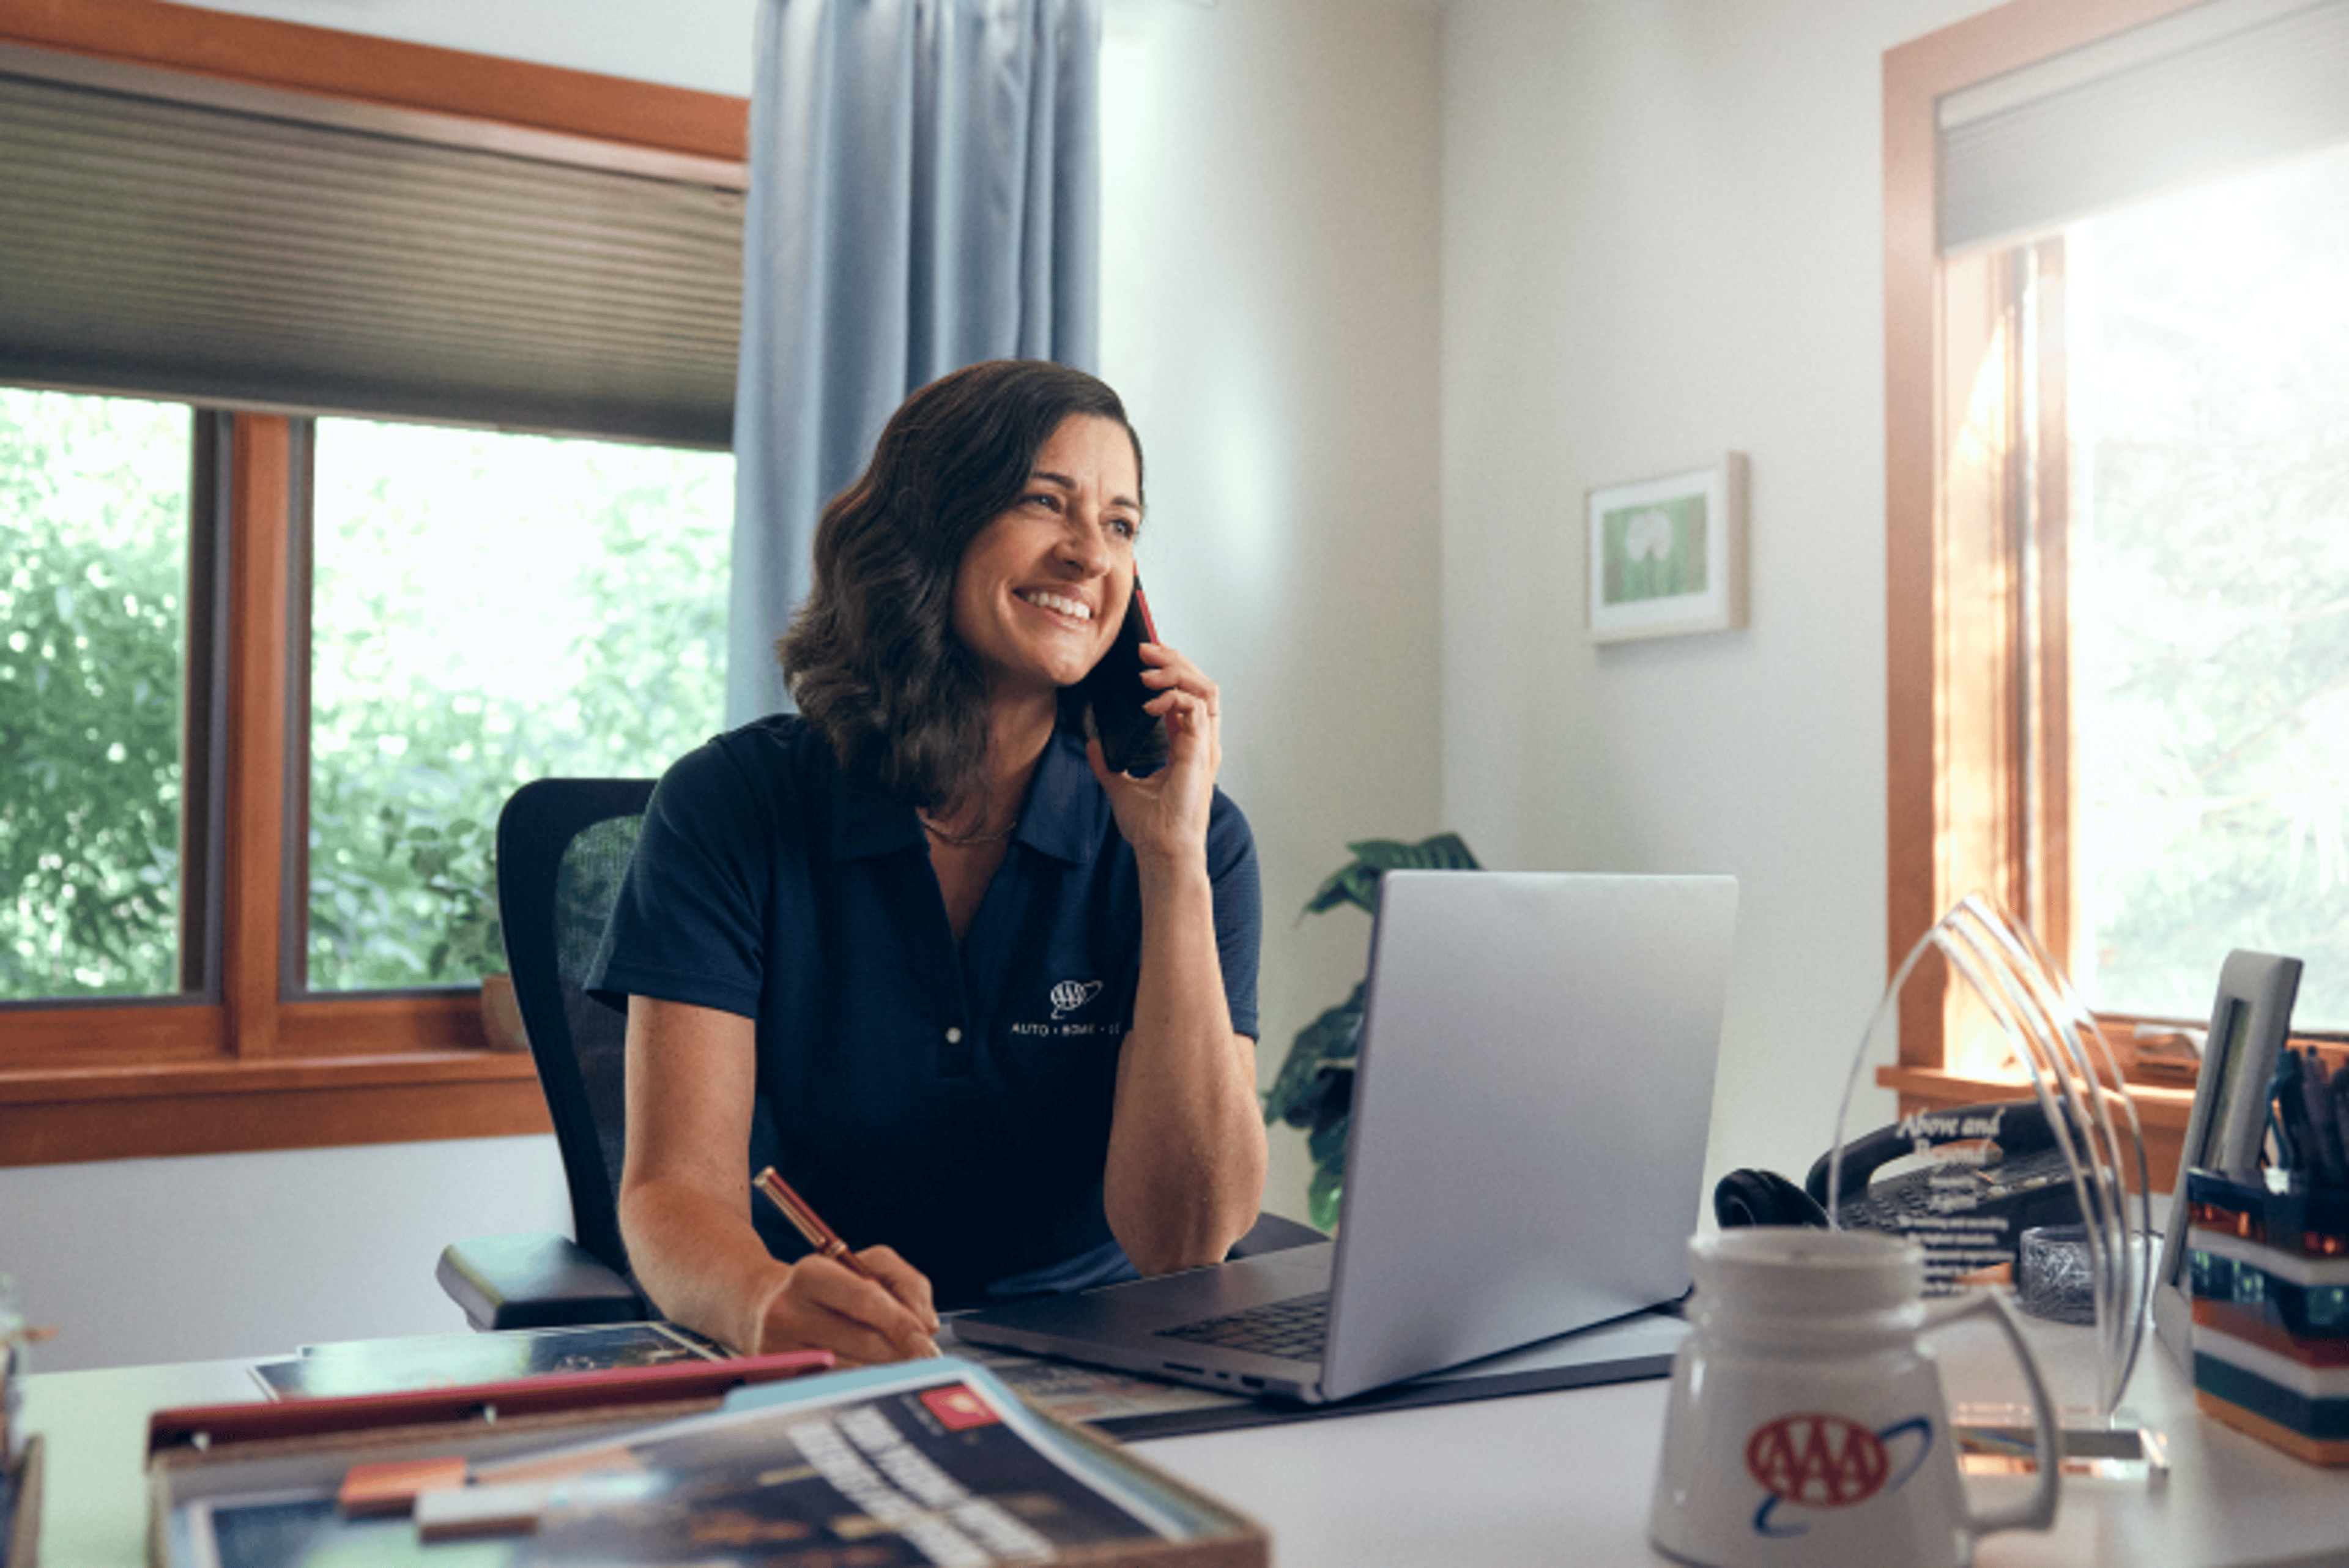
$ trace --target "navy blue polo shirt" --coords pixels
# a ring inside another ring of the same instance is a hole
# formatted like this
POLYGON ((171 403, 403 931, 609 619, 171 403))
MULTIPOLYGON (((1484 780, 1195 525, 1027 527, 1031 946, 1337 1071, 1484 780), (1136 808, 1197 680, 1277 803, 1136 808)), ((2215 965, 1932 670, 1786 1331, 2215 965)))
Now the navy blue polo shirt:
MULTIPOLYGON (((656 788, 588 989, 611 1006, 636 994, 709 1007, 756 1021, 758 1098, 746 1174, 772 1162, 854 1248, 886 1242, 930 1277, 941 1303, 974 1301, 997 1281, 1051 1269, 1112 1245, 1101 1197, 1118 1051, 1131 1023, 1141 953, 1136 865, 1073 733, 1058 732, 1040 761, 1012 838, 958 951, 914 809, 839 767, 826 741, 796 716, 773 716, 717 738, 679 761, 656 788)), ((1254 1036, 1261 897, 1252 836, 1239 809, 1217 791, 1206 845, 1225 986, 1235 1031, 1254 1036)), ((804 1249, 780 1215, 762 1203, 751 1211, 771 1251, 788 1258, 804 1249)))

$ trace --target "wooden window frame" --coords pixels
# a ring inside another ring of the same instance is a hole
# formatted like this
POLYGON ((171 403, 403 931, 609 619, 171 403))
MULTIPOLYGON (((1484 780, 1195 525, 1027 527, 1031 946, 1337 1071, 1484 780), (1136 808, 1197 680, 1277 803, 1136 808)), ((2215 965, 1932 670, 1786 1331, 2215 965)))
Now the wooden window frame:
MULTIPOLYGON (((2023 334, 2044 327, 2061 343, 2063 255, 2060 239, 1947 259, 1939 248, 1937 107, 1943 96, 2186 9, 2199 0, 2017 0, 1888 52, 1883 61, 1887 392, 1888 974, 1956 899, 1977 888, 1993 893, 2056 953, 2070 950, 2073 880, 2064 535, 2067 503, 2061 360, 2017 351, 2023 334), (2027 393, 2057 416, 2027 431, 2020 410, 2027 393), (1994 452, 1973 436, 2000 426, 1994 452), (2041 384, 2026 389, 2022 379, 2037 360, 2041 384)), ((1903 995, 1898 1064, 1878 1069, 1878 1085, 1896 1089, 1903 1114, 2013 1096, 2015 1085, 1953 1067, 1944 1049, 1945 990, 1928 983, 1903 995)), ((2181 1075, 2140 1067, 2132 1046, 2137 1017, 2099 1015, 2138 1108, 2155 1187, 2173 1189, 2194 1087, 2181 1075)), ((2338 1043, 2316 1043, 2330 1061, 2342 1055, 2338 1043)))
MULTIPOLYGON (((212 722, 224 727, 225 863, 217 868, 221 962, 217 994, 125 1002, 109 1000, 0 1009, 0 1166, 538 1133, 551 1127, 529 1056, 486 1051, 476 993, 325 996, 292 994, 285 983, 285 888, 287 762, 302 746, 287 720, 298 631, 292 614, 304 446, 295 421, 277 412, 228 415, 227 590, 213 610, 228 662, 226 712, 208 715, 201 691, 191 698, 191 743, 212 722)), ((147 0, 0 0, 0 43, 467 120, 492 131, 545 132, 633 155, 679 156, 740 167, 747 156, 746 99, 147 0)))

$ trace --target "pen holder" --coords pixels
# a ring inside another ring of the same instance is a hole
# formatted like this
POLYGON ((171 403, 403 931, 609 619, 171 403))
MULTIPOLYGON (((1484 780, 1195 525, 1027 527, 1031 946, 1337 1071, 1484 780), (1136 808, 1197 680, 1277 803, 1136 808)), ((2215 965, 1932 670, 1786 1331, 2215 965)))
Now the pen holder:
POLYGON ((2349 1467, 2349 1191, 2308 1189, 2300 1177, 2287 1191, 2274 1192, 2198 1169, 2188 1172, 2194 1377, 2198 1405, 2206 1415, 2315 1465, 2349 1467))

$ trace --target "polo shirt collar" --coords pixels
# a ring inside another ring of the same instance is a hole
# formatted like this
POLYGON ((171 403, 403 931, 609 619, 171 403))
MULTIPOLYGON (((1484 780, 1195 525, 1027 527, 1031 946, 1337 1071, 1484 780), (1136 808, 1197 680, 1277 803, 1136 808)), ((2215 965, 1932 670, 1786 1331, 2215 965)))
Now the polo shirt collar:
MULTIPOLYGON (((1018 843, 1071 864, 1090 864, 1107 827, 1111 810, 1084 755, 1081 739, 1063 727, 1056 730, 1040 759, 1014 836, 1018 843)), ((833 810, 830 850, 834 860, 863 858, 924 846, 925 836, 914 809, 883 791, 871 778, 841 772, 833 780, 833 810)))
POLYGON ((1015 836, 1019 843, 1073 865, 1092 862, 1109 824, 1110 809, 1107 795, 1097 784, 1084 753, 1082 738, 1063 726, 1056 729, 1039 763, 1015 836))

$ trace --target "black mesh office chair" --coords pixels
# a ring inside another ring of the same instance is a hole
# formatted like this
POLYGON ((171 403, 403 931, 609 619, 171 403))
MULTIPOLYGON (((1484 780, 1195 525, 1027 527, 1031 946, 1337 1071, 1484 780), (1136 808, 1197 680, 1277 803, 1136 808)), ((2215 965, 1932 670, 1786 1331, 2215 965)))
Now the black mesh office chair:
POLYGON ((510 973, 556 1136, 573 1208, 574 1239, 545 1233, 482 1238, 450 1245, 442 1254, 436 1275, 475 1327, 501 1329, 641 1320, 653 1310, 632 1282, 616 1216, 625 1136, 623 1015, 588 999, 582 989, 626 869, 653 780, 553 779, 526 783, 511 797, 499 816, 496 843, 498 893, 510 973))
MULTIPOLYGON (((516 791, 501 814, 497 834, 498 889, 511 976, 553 1121, 570 1192, 575 1240, 544 1233, 483 1238, 450 1245, 441 1255, 437 1277, 476 1329, 502 1329, 640 1320, 654 1311, 632 1282, 616 1216, 625 1137, 623 1019, 582 992, 652 789, 652 781, 553 779, 531 782, 516 791)), ((1318 1231, 1283 1217, 1266 1213, 1231 1251, 1237 1257, 1324 1240, 1318 1231)))

